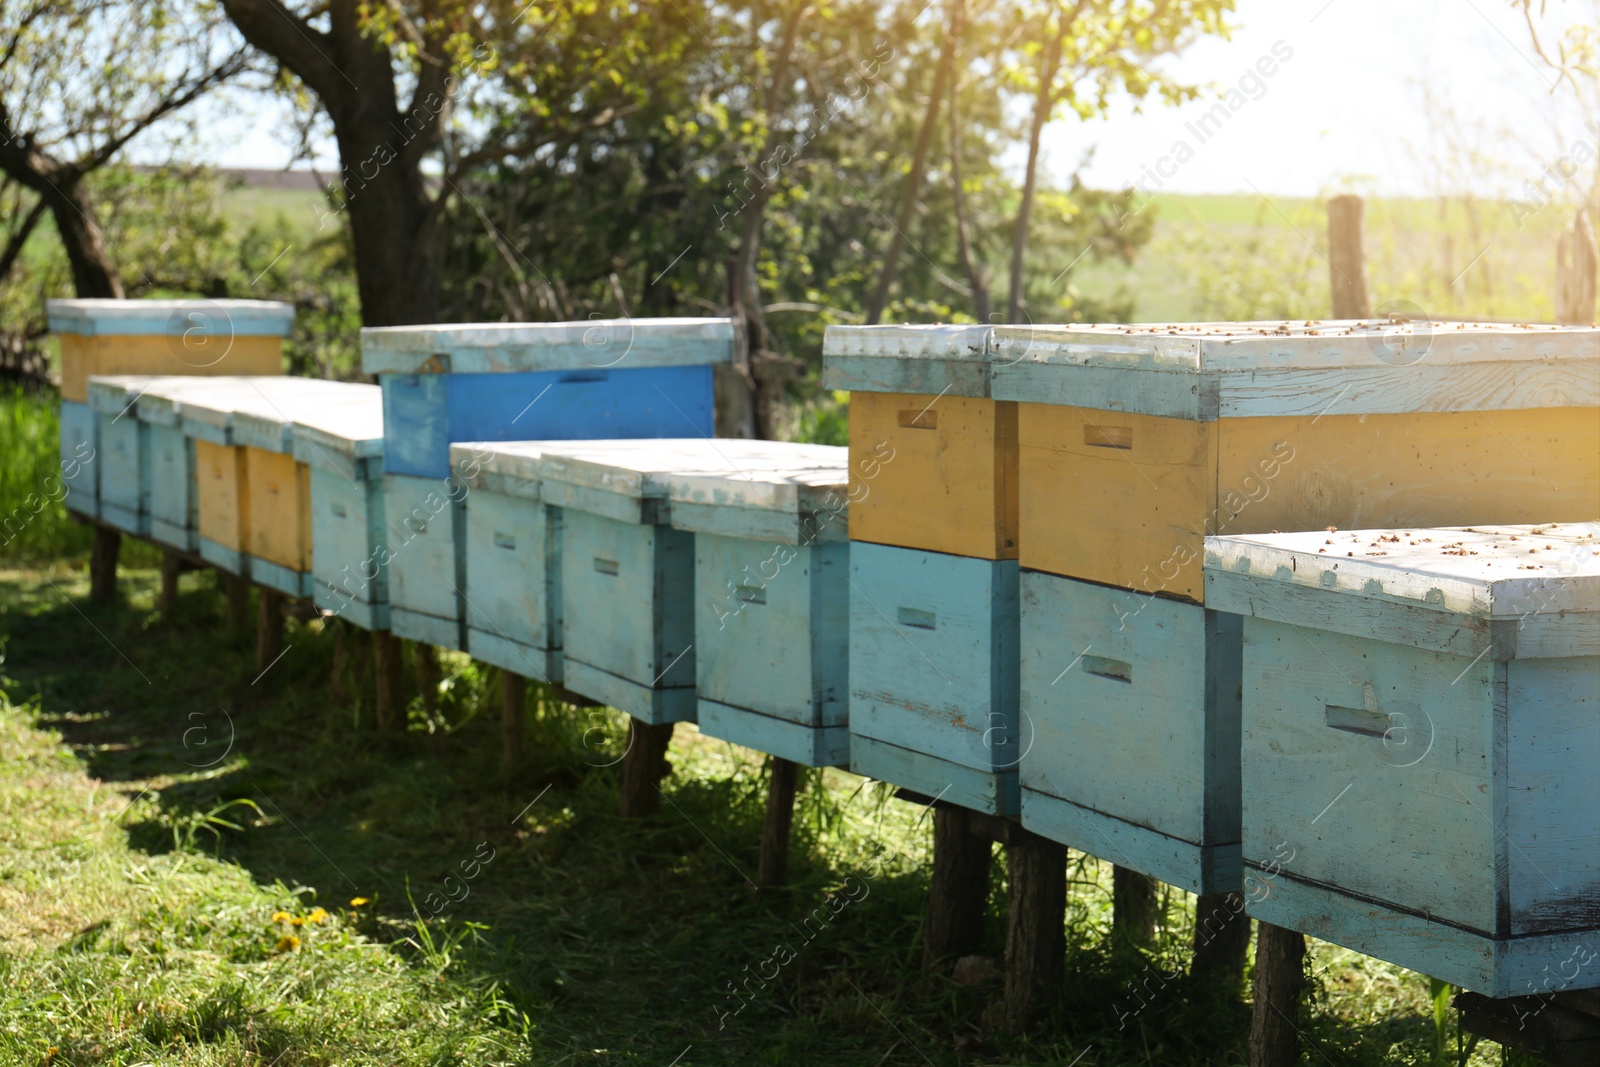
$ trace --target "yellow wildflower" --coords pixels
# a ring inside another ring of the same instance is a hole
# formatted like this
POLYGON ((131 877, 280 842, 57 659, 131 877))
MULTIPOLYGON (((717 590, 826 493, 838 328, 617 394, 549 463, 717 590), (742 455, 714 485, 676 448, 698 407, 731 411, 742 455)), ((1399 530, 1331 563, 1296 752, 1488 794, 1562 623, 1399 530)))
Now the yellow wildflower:
POLYGON ((353 907, 360 907, 370 903, 369 898, 359 897, 351 898, 350 905, 353 907))
POLYGON ((272 913, 271 921, 275 923, 292 922, 292 917, 285 911, 279 910, 272 913))
POLYGON ((299 948, 301 943, 300 939, 294 935, 290 934, 282 937, 278 940, 275 950, 276 953, 282 953, 295 950, 299 948))
POLYGON ((319 906, 314 908, 305 918, 305 922, 316 924, 323 922, 328 916, 328 912, 323 908, 319 906))
POLYGON ((289 924, 295 927, 299 927, 303 926, 306 920, 302 917, 296 916, 288 919, 289 924))

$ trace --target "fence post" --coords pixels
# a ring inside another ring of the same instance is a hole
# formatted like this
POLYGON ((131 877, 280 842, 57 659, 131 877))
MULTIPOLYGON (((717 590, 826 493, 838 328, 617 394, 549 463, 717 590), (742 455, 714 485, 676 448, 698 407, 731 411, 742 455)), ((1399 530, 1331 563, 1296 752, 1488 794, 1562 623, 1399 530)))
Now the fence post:
POLYGON ((1330 282, 1332 301, 1332 314, 1334 319, 1366 319, 1372 314, 1367 278, 1363 244, 1363 200, 1357 195, 1341 195, 1330 199, 1327 204, 1329 243, 1330 282))

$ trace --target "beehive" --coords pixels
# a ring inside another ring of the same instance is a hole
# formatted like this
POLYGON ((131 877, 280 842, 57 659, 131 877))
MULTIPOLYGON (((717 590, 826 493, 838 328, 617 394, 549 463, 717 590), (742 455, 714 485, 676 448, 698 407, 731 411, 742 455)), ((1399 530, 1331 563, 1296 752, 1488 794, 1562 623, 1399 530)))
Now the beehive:
POLYGON ((1018 405, 1021 567, 1202 602, 1202 538, 1208 534, 1503 521, 1583 521, 1600 512, 1600 329, 1441 323, 1372 324, 1324 322, 1167 326, 999 327, 994 332, 993 394, 1018 405))
POLYGON ((560 558, 562 509, 544 504, 536 464, 543 445, 528 442, 460 443, 450 446, 455 475, 468 493, 462 544, 465 580, 462 587, 466 628, 466 651, 475 658, 520 675, 558 684, 562 679, 562 611, 560 558))
POLYGON ((1600 523, 1269 535, 1208 539, 1205 559, 1208 605, 1243 616, 1243 858, 1249 872, 1247 908, 1257 916, 1496 997, 1600 986, 1600 973, 1577 950, 1600 940, 1600 645, 1600 523))
POLYGON ((370 631, 389 629, 387 579, 390 536, 385 525, 383 498, 383 444, 381 391, 373 385, 355 385, 341 391, 338 401, 295 411, 291 451, 297 465, 307 469, 309 488, 312 599, 319 607, 370 631))
POLYGON ((59 413, 60 433, 59 465, 65 493, 64 502, 69 511, 88 518, 98 518, 99 455, 96 446, 98 438, 98 416, 87 404, 62 400, 59 413))
POLYGON ((467 635, 458 581, 464 578, 455 535, 466 527, 461 485, 450 476, 451 443, 552 439, 653 438, 713 433, 712 367, 731 360, 734 334, 732 320, 684 318, 529 324, 482 324, 374 328, 362 330, 363 370, 378 377, 384 395, 386 504, 388 521, 406 544, 390 564, 391 628, 400 636, 460 649, 467 635))
POLYGON ((856 481, 870 484, 867 491, 858 491, 852 505, 851 539, 985 559, 1013 559, 1017 557, 1016 404, 991 399, 987 327, 975 326, 829 327, 824 344, 824 385, 850 391, 850 450, 856 481))
POLYGON ((201 556, 215 566, 291 596, 310 596, 310 523, 309 472, 293 458, 293 422, 297 414, 307 417, 354 395, 348 384, 303 378, 245 378, 220 381, 212 389, 184 385, 174 401, 184 435, 194 440, 196 518, 201 556))
POLYGON ((849 759, 848 706, 848 451, 840 447, 772 444, 784 468, 669 474, 671 526, 694 534, 694 631, 699 730, 704 734, 809 766, 844 765, 849 759))
POLYGON ((140 393, 152 379, 142 376, 92 377, 87 386, 88 405, 96 422, 92 440, 97 443, 95 463, 100 471, 99 517, 106 523, 131 534, 143 536, 150 533, 148 449, 148 428, 139 421, 135 409, 140 393))
POLYGON ((1017 767, 1028 743, 1018 718, 1018 574, 1015 560, 995 561, 852 541, 850 563, 849 646, 851 769, 923 795, 992 814, 1016 814, 1018 802, 1017 767))
POLYGON ((763 471, 786 471, 792 459, 791 447, 758 441, 706 438, 646 441, 539 442, 536 472, 545 504, 562 509, 560 553, 563 685, 651 724, 695 720, 697 712, 695 640, 695 534, 670 526, 670 476, 732 474, 758 478, 763 471))
POLYGON ((1020 562, 1024 570, 1022 718, 1038 737, 1022 768, 1023 823, 1039 833, 1196 892, 1238 887, 1237 703, 1238 625, 1203 607, 1202 538, 1208 533, 1384 523, 1587 518, 1600 513, 1600 331, 1549 328, 1314 323, 995 329, 994 393, 1019 402, 1020 562))
POLYGON ((247 300, 150 300, 62 299, 47 301, 49 328, 59 339, 61 366, 61 396, 68 401, 86 404, 88 378, 98 375, 277 375, 282 373, 282 340, 292 332, 294 308, 288 303, 247 300))

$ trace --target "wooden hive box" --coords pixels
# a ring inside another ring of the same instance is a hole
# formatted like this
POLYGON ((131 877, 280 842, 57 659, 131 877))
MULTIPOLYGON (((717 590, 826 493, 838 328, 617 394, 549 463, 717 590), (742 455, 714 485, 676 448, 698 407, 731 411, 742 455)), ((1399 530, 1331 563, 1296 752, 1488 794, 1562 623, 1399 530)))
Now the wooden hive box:
POLYGON ((314 411, 350 386, 316 379, 279 377, 227 379, 210 388, 184 386, 174 401, 183 434, 194 441, 196 521, 201 557, 213 565, 294 597, 309 596, 310 543, 309 473, 293 461, 292 449, 294 411, 314 411))
POLYGON ((98 375, 278 375, 282 373, 282 342, 293 330, 294 308, 288 303, 248 300, 154 300, 60 299, 47 301, 49 328, 58 338, 62 370, 61 393, 63 399, 86 404, 88 378, 98 375))
POLYGON ((702 438, 665 440, 540 443, 536 468, 545 504, 562 509, 560 563, 561 570, 563 686, 652 724, 695 720, 697 713, 695 638, 695 534, 670 526, 670 476, 742 473, 755 478, 763 471, 787 469, 786 447, 762 441, 702 438))
POLYGON ((774 443, 768 446, 787 461, 783 469, 730 470, 713 473, 675 473, 668 476, 672 527, 694 535, 694 621, 698 723, 701 733, 808 766, 845 765, 849 758, 848 703, 848 449, 828 446, 774 443))
POLYGON ((852 502, 851 539, 985 559, 1014 559, 1017 555, 1017 404, 991 398, 988 326, 834 326, 827 329, 824 347, 824 385, 850 391, 850 451, 857 481, 870 482, 870 490, 852 502))
POLYGON ((457 649, 464 647, 466 626, 458 579, 464 578, 455 536, 466 524, 462 488, 451 476, 451 443, 550 439, 651 438, 713 433, 713 366, 732 359, 733 325, 729 319, 684 318, 526 324, 481 324, 371 328, 362 330, 363 371, 378 376, 384 398, 386 506, 390 527, 405 529, 407 547, 390 562, 391 629, 399 636, 457 649))
POLYGON ((1600 986, 1593 950, 1600 945, 1600 664, 1600 523, 1269 535, 1207 539, 1207 603, 1243 616, 1243 851, 1249 913, 1496 998, 1600 986))
POLYGON ((383 444, 381 391, 373 385, 353 384, 340 391, 337 400, 295 409, 292 446, 294 461, 308 471, 312 599, 317 606, 368 630, 388 630, 387 576, 391 537, 386 527, 383 500, 383 444))
POLYGON ((91 378, 87 386, 88 405, 96 418, 97 463, 101 471, 99 504, 101 520, 125 532, 146 537, 150 532, 149 473, 144 461, 148 451, 148 430, 138 419, 135 409, 139 395, 152 379, 145 376, 123 375, 91 378))
POLYGON ((87 404, 62 399, 59 410, 60 436, 60 473, 65 492, 64 502, 69 511, 90 519, 98 518, 99 457, 97 446, 99 417, 87 404))
POLYGON ((195 438, 185 435, 179 401, 186 392, 204 392, 212 395, 249 388, 246 378, 165 376, 146 379, 133 408, 141 426, 141 441, 145 454, 141 464, 148 480, 149 536, 155 541, 187 553, 200 552, 195 438))
POLYGON ((1028 739, 1021 733, 1018 715, 1018 589, 1016 560, 988 560, 852 541, 850 563, 849 649, 851 769, 922 795, 993 814, 1010 815, 1018 811, 1017 766, 1028 739))
POLYGON ((456 478, 467 488, 463 545, 464 581, 462 585, 466 631, 465 649, 472 657, 517 674, 555 684, 562 681, 562 609, 560 560, 562 509, 544 504, 536 462, 544 446, 531 442, 453 443, 451 453, 456 478))
POLYGON ((1203 606, 1202 539, 1207 533, 1383 524, 1589 518, 1600 512, 1600 331, 1416 324, 1366 328, 1352 323, 996 328, 994 394, 1019 400, 1022 598, 1022 719, 1036 740, 1022 767, 1023 824, 1049 837, 1196 892, 1237 888, 1239 831, 1237 762, 1239 626, 1203 606))

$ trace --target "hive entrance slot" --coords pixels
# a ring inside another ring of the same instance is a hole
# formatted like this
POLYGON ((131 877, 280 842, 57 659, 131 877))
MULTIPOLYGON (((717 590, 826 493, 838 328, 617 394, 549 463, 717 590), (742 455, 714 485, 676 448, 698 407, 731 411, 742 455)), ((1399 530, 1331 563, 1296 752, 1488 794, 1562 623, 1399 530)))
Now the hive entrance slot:
POLYGON ((1082 658, 1086 673, 1120 682, 1132 684, 1132 663, 1101 657, 1087 655, 1082 658))
POLYGON ((515 550, 516 546, 516 541, 514 536, 506 533, 496 532, 493 536, 493 543, 498 548, 509 550, 515 550))
POLYGON ((897 416, 898 425, 903 428, 922 429, 933 430, 937 429, 937 412, 931 406, 923 409, 906 409, 898 411, 897 416))
POLYGON ((1374 710, 1325 705, 1325 723, 1329 728, 1381 739, 1385 737, 1391 724, 1389 716, 1383 712, 1374 710))
POLYGON ((1132 426, 1097 426, 1085 424, 1084 429, 1084 443, 1089 446, 1119 449, 1133 449, 1133 437, 1132 426))
POLYGON ((930 630, 936 629, 936 613, 919 609, 900 607, 898 611, 898 621, 902 626, 930 630))
POLYGON ((599 557, 595 557, 593 561, 593 565, 596 572, 607 575, 614 576, 619 573, 619 565, 617 561, 599 557))
POLYGON ((763 605, 767 603, 767 592, 764 586, 749 584, 741 584, 735 590, 736 598, 743 603, 763 605))

